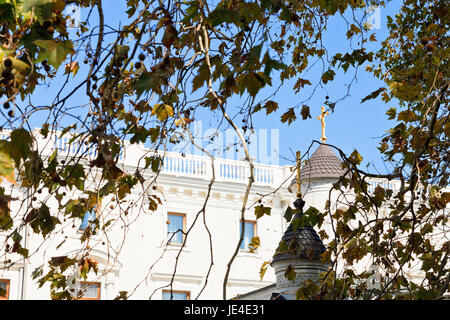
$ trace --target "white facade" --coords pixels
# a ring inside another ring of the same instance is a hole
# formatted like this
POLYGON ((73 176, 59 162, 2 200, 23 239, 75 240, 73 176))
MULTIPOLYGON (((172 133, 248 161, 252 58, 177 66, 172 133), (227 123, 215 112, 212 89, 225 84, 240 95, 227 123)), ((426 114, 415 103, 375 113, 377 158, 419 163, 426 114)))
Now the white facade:
MULTIPOLYGON (((81 258, 84 254, 98 262, 98 273, 90 272, 87 281, 99 284, 99 299, 114 299, 122 291, 127 291, 130 299, 163 299, 163 290, 170 290, 170 282, 174 292, 183 292, 191 299, 223 299, 222 288, 227 266, 238 243, 240 232, 241 209, 248 180, 249 165, 245 162, 215 158, 213 172, 210 158, 191 155, 182 156, 176 153, 166 153, 163 167, 154 185, 155 174, 149 169, 141 172, 146 183, 133 189, 130 196, 118 202, 110 196, 103 199, 97 216, 104 223, 111 220, 106 231, 93 236, 87 244, 80 241, 79 225, 73 225, 72 219, 65 219, 64 213, 58 211, 58 203, 54 197, 43 192, 36 200, 30 199, 26 190, 2 183, 12 197, 10 209, 17 225, 28 211, 26 206, 39 208, 44 199, 53 215, 59 218, 61 222, 50 236, 44 239, 28 227, 22 234, 22 246, 29 250, 29 259, 23 259, 15 253, 0 257, 0 278, 9 281, 9 299, 50 299, 50 289, 47 283, 41 289, 31 275, 41 266, 44 275, 49 271, 47 261, 53 257, 65 256, 81 258), (185 216, 184 231, 189 232, 182 252, 181 245, 168 243, 168 216, 171 212, 185 216), (155 212, 148 209, 148 194, 158 195, 162 203, 155 212), (214 180, 204 212, 202 211, 208 192, 208 185, 214 176, 214 180)), ((241 295, 245 298, 258 298, 267 299, 274 290, 275 276, 274 270, 270 266, 261 282, 259 273, 262 264, 270 261, 287 226, 283 216, 286 209, 296 198, 286 189, 296 173, 289 167, 255 164, 255 181, 251 190, 245 213, 245 220, 254 221, 256 226, 254 235, 260 237, 261 245, 254 254, 246 250, 240 250, 231 268, 227 284, 227 299, 241 295), (256 220, 253 207, 261 198, 264 205, 272 207, 271 214, 256 220), (255 291, 254 296, 244 294, 255 291)), ((49 157, 56 147, 60 160, 76 156, 87 166, 89 160, 95 159, 96 155, 82 144, 77 148, 67 149, 67 138, 57 139, 37 137, 36 147, 49 157)), ((311 205, 323 211, 334 179, 318 179, 302 186, 306 209, 311 205)), ((132 174, 145 163, 144 158, 151 152, 142 146, 125 143, 124 152, 118 164, 121 169, 132 174)), ((99 190, 106 181, 100 182, 99 172, 91 168, 85 184, 88 190, 99 190)), ((377 184, 384 184, 395 192, 399 187, 395 181, 372 180, 373 189, 377 184)), ((342 205, 337 193, 331 193, 332 211, 342 205)), ((79 193, 67 190, 67 194, 61 203, 81 197, 79 193)), ((4 252, 5 240, 10 231, 0 233, 0 252, 4 252)), ((75 269, 66 272, 76 279, 74 289, 78 289, 80 279, 75 269)), ((324 225, 325 230, 330 234, 330 225, 324 225)))
MULTIPOLYGON (((113 219, 106 233, 101 231, 90 239, 87 246, 80 241, 79 225, 72 225, 73 219, 65 219, 63 212, 58 212, 58 203, 54 197, 43 192, 33 202, 26 190, 4 183, 7 193, 12 195, 11 212, 17 225, 28 211, 26 205, 30 203, 32 207, 39 208, 41 199, 49 207, 52 215, 58 217, 61 222, 50 236, 45 239, 28 227, 27 232, 22 232, 22 246, 29 250, 29 259, 24 259, 16 254, 8 254, 2 260, 3 266, 0 270, 0 278, 9 280, 9 299, 50 299, 50 288, 46 283, 41 289, 31 274, 44 263, 43 274, 49 271, 47 261, 56 256, 82 257, 84 252, 98 262, 98 273, 90 272, 87 281, 100 283, 100 299, 113 299, 122 291, 128 291, 131 299, 162 299, 162 290, 169 290, 178 254, 178 262, 172 288, 175 292, 188 292, 191 299, 195 299, 203 288, 199 299, 222 299, 222 287, 227 265, 237 245, 240 234, 241 209, 247 181, 248 163, 221 159, 215 159, 215 180, 208 199, 204 216, 202 211, 212 174, 210 159, 205 157, 167 153, 156 184, 156 190, 148 187, 155 174, 149 169, 144 171, 145 185, 134 188, 129 196, 118 203, 109 197, 103 199, 97 216, 103 223, 113 219), (184 247, 180 255, 181 245, 168 243, 168 213, 185 214, 185 231, 190 230, 184 247), (156 194, 163 202, 155 212, 148 209, 147 194, 156 194), (208 230, 211 234, 213 262, 210 273, 206 279, 211 263, 211 251, 208 230)), ((289 167, 261 165, 255 165, 255 179, 248 202, 244 220, 255 221, 256 234, 261 239, 261 247, 251 254, 248 249, 240 250, 232 266, 228 279, 227 298, 266 286, 274 281, 273 271, 269 270, 261 282, 259 274, 261 265, 272 257, 286 224, 283 214, 292 197, 285 187, 278 188, 284 178, 292 174, 289 167), (261 202, 272 207, 271 214, 256 220, 253 206, 262 196, 266 195, 261 202)), ((127 145, 118 166, 127 172, 133 173, 148 150, 138 145, 127 145)), ((84 152, 83 150, 66 150, 64 143, 67 139, 52 140, 39 138, 36 145, 44 155, 52 155, 55 144, 59 151, 58 160, 84 152)), ((99 185, 99 173, 92 168, 85 183, 88 190, 98 190, 105 181, 99 185)), ((78 192, 67 190, 62 202, 81 197, 78 192)), ((11 229, 0 234, 2 250, 11 229)), ((86 165, 96 154, 85 154, 81 158, 86 165)))

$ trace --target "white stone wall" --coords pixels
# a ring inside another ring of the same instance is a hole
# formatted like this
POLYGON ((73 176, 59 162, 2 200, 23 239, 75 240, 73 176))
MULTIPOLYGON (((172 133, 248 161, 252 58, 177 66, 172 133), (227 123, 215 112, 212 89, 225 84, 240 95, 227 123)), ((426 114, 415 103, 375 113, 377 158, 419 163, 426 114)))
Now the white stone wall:
MULTIPOLYGON (((161 287, 167 286, 171 281, 176 259, 180 249, 180 245, 167 245, 167 212, 174 212, 186 214, 186 228, 190 229, 203 205, 207 189, 207 181, 169 175, 160 175, 158 182, 158 195, 164 203, 154 213, 139 206, 130 208, 127 215, 121 214, 118 204, 107 199, 103 199, 100 217, 104 222, 110 219, 117 219, 111 225, 108 235, 100 234, 93 236, 89 242, 89 250, 80 240, 81 233, 77 231, 79 225, 72 226, 72 218, 65 221, 62 213, 57 212, 58 205, 56 200, 43 193, 39 195, 38 201, 33 202, 33 207, 39 207, 39 200, 46 199, 46 204, 51 208, 52 214, 59 217, 62 223, 55 228, 55 233, 45 239, 28 229, 26 240, 30 255, 26 261, 13 254, 14 258, 25 265, 25 286, 19 280, 19 270, 11 271, 0 270, 0 277, 11 279, 11 288, 10 299, 49 299, 49 285, 38 288, 36 281, 31 279, 31 273, 51 257, 67 255, 71 256, 86 249, 99 263, 99 271, 97 275, 91 272, 87 281, 101 282, 101 299, 114 299, 120 291, 134 292, 130 299, 161 299, 162 295, 161 287)), ((212 235, 213 255, 214 264, 208 278, 208 282, 199 299, 222 299, 222 286, 227 264, 239 240, 240 220, 242 200, 246 185, 242 183, 221 182, 214 185, 206 209, 205 220, 212 235)), ((260 280, 259 271, 262 264, 270 260, 286 227, 283 204, 291 200, 291 195, 284 190, 264 198, 264 203, 272 206, 271 215, 256 219, 253 208, 245 212, 245 219, 257 221, 257 235, 261 241, 261 246, 254 254, 241 249, 233 264, 228 280, 227 299, 263 287, 275 282, 274 271, 268 270, 263 280, 260 280)), ((195 299, 205 283, 210 261, 209 237, 204 225, 201 213, 187 239, 186 244, 179 258, 173 285, 174 291, 189 291, 191 299, 195 299)), ((248 206, 261 197, 256 193, 265 194, 273 192, 273 188, 255 185, 250 196, 248 206)), ((124 204, 141 196, 142 190, 136 189, 124 204)), ((77 198, 80 194, 67 192, 66 201, 71 198, 77 198)), ((24 212, 16 211, 15 207, 20 201, 15 201, 12 210, 20 217, 24 212)), ((14 193, 21 195, 25 190, 14 189, 14 193)), ((48 270, 48 266, 44 265, 44 275, 48 270)))

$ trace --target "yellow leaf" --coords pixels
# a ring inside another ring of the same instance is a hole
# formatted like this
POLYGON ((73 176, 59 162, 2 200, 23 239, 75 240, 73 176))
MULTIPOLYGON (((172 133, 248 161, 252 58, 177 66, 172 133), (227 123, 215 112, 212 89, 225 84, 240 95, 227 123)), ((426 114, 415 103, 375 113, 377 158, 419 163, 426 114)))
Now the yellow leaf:
POLYGON ((188 118, 179 118, 181 119, 176 119, 174 122, 176 126, 180 126, 180 125, 184 127, 186 125, 193 121, 194 120, 192 120, 188 118))
POLYGON ((269 262, 267 261, 265 261, 262 265, 260 269, 260 280, 262 281, 263 278, 268 268, 269 262))
POLYGON ((166 120, 169 116, 172 117, 173 117, 174 113, 172 106, 165 104, 156 104, 153 108, 151 115, 157 115, 157 118, 161 121, 162 121, 166 120))
POLYGON ((15 58, 11 58, 13 65, 14 70, 19 73, 27 76, 30 71, 30 65, 20 60, 15 58))
POLYGON ((66 64, 65 69, 65 74, 73 73, 74 78, 79 69, 79 63, 74 61, 75 62, 73 62, 66 64))
POLYGON ((0 150, 0 177, 4 177, 7 181, 16 185, 17 185, 17 183, 15 179, 14 164, 14 163, 10 155, 5 152, 4 150, 0 150))

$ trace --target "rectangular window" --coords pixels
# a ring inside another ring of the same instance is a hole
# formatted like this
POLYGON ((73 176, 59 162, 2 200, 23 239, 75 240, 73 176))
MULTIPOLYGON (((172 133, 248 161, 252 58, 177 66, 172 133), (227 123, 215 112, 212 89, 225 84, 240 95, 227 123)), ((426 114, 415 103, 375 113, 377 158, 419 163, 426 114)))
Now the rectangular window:
POLYGON ((186 216, 185 214, 175 213, 168 213, 168 221, 167 219, 168 227, 168 239, 171 243, 178 244, 182 244, 184 239, 184 235, 186 224, 186 216))
POLYGON ((162 296, 163 300, 190 300, 190 292, 186 291, 177 291, 163 290, 163 294, 162 296))
POLYGON ((100 283, 98 282, 87 282, 83 281, 79 283, 79 287, 77 291, 77 295, 79 291, 83 292, 83 296, 78 300, 100 300, 100 283))
POLYGON ((11 280, 5 279, 0 279, 0 300, 7 300, 9 299, 10 281, 11 280))
MULTIPOLYGON (((249 221, 245 220, 244 223, 244 237, 240 247, 241 250, 248 250, 248 246, 251 242, 252 238, 256 236, 256 221, 249 221)), ((242 225, 240 221, 240 227, 242 233, 242 225)))

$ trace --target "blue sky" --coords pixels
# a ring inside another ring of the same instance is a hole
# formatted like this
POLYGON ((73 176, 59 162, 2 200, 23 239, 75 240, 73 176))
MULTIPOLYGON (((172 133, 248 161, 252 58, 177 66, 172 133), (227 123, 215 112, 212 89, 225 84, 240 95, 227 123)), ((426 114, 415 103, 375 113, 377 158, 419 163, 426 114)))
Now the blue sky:
MULTIPOLYGON (((386 104, 379 99, 371 100, 361 103, 362 98, 382 86, 381 82, 365 71, 365 65, 359 68, 357 79, 352 85, 350 95, 336 105, 335 112, 326 117, 326 130, 327 142, 341 148, 345 153, 349 154, 356 148, 363 157, 363 164, 373 163, 378 171, 384 172, 389 171, 382 160, 377 148, 380 138, 388 129, 394 125, 393 121, 388 121, 385 113, 394 103, 386 104)), ((311 109, 312 118, 305 120, 299 119, 291 125, 281 123, 279 119, 284 110, 297 105, 301 105, 303 100, 309 96, 311 88, 306 88, 295 94, 292 88, 294 82, 284 84, 273 100, 277 101, 280 106, 279 110, 267 116, 263 112, 254 117, 255 130, 266 129, 270 133, 271 129, 279 130, 279 165, 292 164, 295 158, 293 152, 300 150, 303 154, 314 139, 319 141, 321 134, 320 120, 316 120, 327 95, 332 102, 344 96, 347 89, 346 85, 353 75, 354 70, 350 68, 347 74, 340 73, 336 75, 335 81, 317 89, 311 100, 307 102, 311 109)), ((345 35, 346 30, 341 17, 339 21, 331 20, 327 31, 323 37, 331 57, 335 52, 348 50, 348 42, 345 35)), ((401 3, 396 1, 388 4, 386 8, 380 8, 380 27, 372 30, 378 40, 375 44, 375 49, 386 36, 387 31, 386 22, 386 16, 395 14, 401 3)), ((105 6, 105 16, 109 24, 114 25, 125 24, 124 1, 120 0, 110 0, 114 5, 105 6)), ((55 95, 57 86, 48 87, 44 85, 37 90, 33 96, 33 104, 48 104, 49 91, 55 95)), ((217 119, 211 119, 208 114, 199 112, 198 119, 202 122, 203 130, 217 125, 217 119)), ((82 88, 80 97, 75 95, 70 101, 68 105, 81 105, 87 101, 82 88)), ((320 76, 317 68, 313 68, 308 75, 313 78, 320 76)), ((82 64, 79 74, 75 79, 75 84, 79 83, 84 72, 82 64)), ((39 127, 39 117, 32 122, 32 126, 39 127)), ((267 95, 270 89, 264 89, 258 97, 267 95)), ((82 11, 82 20, 86 17, 87 11, 82 11)), ((232 103, 240 104, 239 96, 232 103)), ((96 17, 93 12, 92 22, 94 26, 96 17)), ((69 124, 71 119, 65 119, 69 124)), ((56 83, 62 84, 59 79, 56 83)), ((297 116, 300 117, 298 108, 297 116)), ((369 171, 374 171, 372 166, 369 171)))

